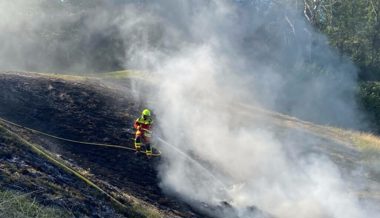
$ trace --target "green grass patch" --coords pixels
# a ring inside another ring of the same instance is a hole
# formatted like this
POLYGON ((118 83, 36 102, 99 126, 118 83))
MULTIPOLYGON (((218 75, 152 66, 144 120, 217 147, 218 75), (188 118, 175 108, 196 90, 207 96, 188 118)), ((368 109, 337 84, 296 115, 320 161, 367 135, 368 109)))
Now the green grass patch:
POLYGON ((132 206, 133 210, 140 214, 141 214, 145 217, 150 218, 162 218, 163 216, 156 208, 150 207, 139 202, 134 201, 133 203, 132 201, 132 206))
POLYGON ((120 71, 116 71, 103 73, 96 74, 96 76, 108 78, 115 79, 125 79, 131 77, 142 77, 143 75, 143 73, 139 71, 129 70, 124 70, 120 71))
POLYGON ((84 76, 75 75, 63 74, 44 73, 37 73, 37 75, 39 75, 50 78, 55 79, 60 79, 70 81, 84 81, 88 79, 88 77, 84 76))
POLYGON ((33 193, 20 193, 9 191, 0 191, 0 217, 25 218, 29 217, 38 218, 60 218, 71 217, 68 211, 59 208, 53 207, 44 206, 36 202, 34 198, 29 196, 33 193))

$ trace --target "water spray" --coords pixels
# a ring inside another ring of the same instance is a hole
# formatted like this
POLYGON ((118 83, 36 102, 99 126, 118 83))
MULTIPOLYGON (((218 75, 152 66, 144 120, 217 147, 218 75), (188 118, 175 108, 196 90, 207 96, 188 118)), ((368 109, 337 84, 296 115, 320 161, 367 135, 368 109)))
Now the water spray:
POLYGON ((198 167, 204 172, 208 175, 222 187, 222 189, 226 194, 228 197, 228 190, 225 184, 216 176, 208 169, 196 160, 184 152, 180 150, 173 145, 167 142, 161 138, 159 137, 156 138, 163 144, 169 147, 190 161, 198 167))

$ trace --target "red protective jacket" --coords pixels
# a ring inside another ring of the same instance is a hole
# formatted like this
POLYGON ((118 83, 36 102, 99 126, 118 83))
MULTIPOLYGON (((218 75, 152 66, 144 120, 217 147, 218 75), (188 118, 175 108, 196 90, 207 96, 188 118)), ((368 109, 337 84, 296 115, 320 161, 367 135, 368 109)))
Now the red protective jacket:
POLYGON ((135 120, 134 124, 134 128, 137 129, 136 134, 136 136, 149 136, 150 138, 150 132, 149 135, 146 130, 151 130, 151 128, 153 121, 151 118, 145 119, 143 117, 139 117, 139 118, 135 120))

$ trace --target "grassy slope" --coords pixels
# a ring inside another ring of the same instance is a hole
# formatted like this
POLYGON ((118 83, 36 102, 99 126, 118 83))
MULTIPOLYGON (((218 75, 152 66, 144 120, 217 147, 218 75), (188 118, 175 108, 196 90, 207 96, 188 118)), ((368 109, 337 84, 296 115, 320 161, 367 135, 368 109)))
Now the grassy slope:
MULTIPOLYGON (((130 211, 140 216, 147 217, 160 217, 164 216, 153 206, 141 201, 138 199, 131 196, 125 196, 126 199, 128 199, 128 204, 124 205, 119 202, 110 195, 102 190, 96 185, 91 181, 87 179, 84 175, 85 173, 72 168, 63 161, 56 157, 48 151, 42 147, 38 145, 29 142, 22 138, 22 137, 7 129, 2 121, 0 121, 0 136, 8 139, 11 141, 17 143, 11 143, 14 144, 21 145, 31 150, 36 154, 45 159, 57 167, 62 169, 68 173, 75 175, 78 179, 83 181, 96 189, 111 198, 117 206, 130 211)), ((76 82, 97 79, 97 78, 90 76, 63 75, 61 74, 37 73, 31 73, 35 76, 46 78, 55 79, 59 79, 67 81, 76 82)), ((28 202, 27 198, 22 198, 23 202, 26 206, 29 202, 32 209, 35 205, 38 210, 43 212, 44 206, 39 206, 34 201, 28 202)), ((18 209, 17 207, 13 207, 13 204, 9 204, 10 207, 3 211, 0 206, 0 213, 9 214, 18 209)), ((21 74, 24 76, 30 73, 20 72, 10 72, 7 74, 21 74)), ((4 191, 4 195, 11 195, 14 192, 5 190, 4 191)), ((46 213, 53 210, 55 208, 49 209, 51 208, 46 207, 46 213)), ((120 79, 119 73, 113 74, 112 72, 111 77, 115 75, 119 75, 117 78, 120 79)), ((29 211, 25 211, 24 215, 28 217, 29 211)), ((20 205, 20 202, 17 202, 20 207, 24 205, 20 205)), ((57 210, 57 214, 60 214, 59 211, 57 210)), ((14 199, 22 199, 18 197, 14 199)), ((16 193, 12 195, 17 196, 16 193)), ((63 215, 57 217, 64 217, 63 215)), ((127 73, 129 76, 129 72, 124 72, 127 73)), ((116 195, 120 195, 117 192, 116 195)), ((52 216, 46 216, 49 217, 54 217, 52 216)), ((0 152, 0 156, 2 155, 0 152)))
MULTIPOLYGON (((258 113, 272 117, 274 122, 286 128, 303 128, 314 134, 349 144, 357 147, 362 150, 380 151, 380 137, 372 133, 361 132, 337 128, 332 126, 327 126, 317 125, 310 122, 303 121, 299 119, 278 113, 265 110, 251 106, 243 105, 243 107, 251 109, 258 113)), ((71 81, 84 81, 90 79, 104 79, 119 80, 131 78, 137 78, 145 80, 149 77, 145 72, 130 70, 107 72, 101 74, 85 75, 81 76, 70 74, 34 73, 38 75, 50 78, 56 78, 71 81)), ((372 82, 370 83, 365 83, 361 84, 361 91, 360 96, 363 100, 365 107, 374 117, 374 123, 380 122, 380 82, 372 82)))
POLYGON ((309 132, 309 133, 326 139, 331 140, 350 146, 352 146, 364 152, 371 152, 375 151, 380 153, 380 137, 374 134, 370 133, 356 131, 344 129, 339 128, 331 126, 326 126, 314 124, 310 122, 304 121, 293 117, 278 113, 261 109, 256 107, 246 105, 242 105, 243 108, 254 111, 260 115, 263 115, 267 117, 270 117, 272 122, 279 126, 286 128, 292 128, 301 130, 309 132))
MULTIPOLYGON (((51 207, 42 205, 36 202, 36 199, 30 196, 36 192, 34 191, 28 193, 24 193, 6 190, 5 191, 3 187, 0 191, 0 217, 50 217, 54 218, 55 217, 59 218, 62 217, 69 217, 69 213, 61 208, 51 207)), ((6 140, 15 140, 8 134, 7 134, 2 126, 0 126, 0 135, 6 140)), ((3 150, 0 156, 6 156, 3 150)), ((2 166, 2 170, 7 170, 3 164, 2 166)))
MULTIPOLYGON (((27 193, 23 193, 18 191, 12 191, 5 187, 1 187, 0 194, 0 217, 64 217, 68 217, 70 216, 69 212, 61 208, 41 205, 37 202, 35 197, 32 198, 32 195, 39 194, 38 190, 31 191, 27 193)), ((21 169, 16 165, 6 164, 1 160, 1 183, 12 185, 19 187, 15 180, 19 180, 25 179, 19 171, 22 170, 42 176, 44 175, 31 166, 25 167, 27 169, 21 169)), ((21 149, 21 144, 10 135, 4 127, 0 125, 0 145, 3 147, 0 151, 0 157, 4 158, 11 157, 15 152, 19 153, 17 149, 21 149), (4 148, 9 145, 13 148, 11 149, 4 148)), ((32 190, 36 188, 34 184, 37 182, 43 187, 46 185, 53 185, 53 181, 44 180, 43 182, 39 181, 30 181, 29 185, 32 190)), ((23 163, 24 167, 28 164, 23 163)), ((12 157, 16 159, 16 156, 12 157)))
MULTIPOLYGON (((309 132, 325 138, 329 138, 335 140, 351 145, 355 146, 363 151, 376 151, 380 152, 380 137, 371 133, 361 132, 337 128, 332 126, 327 126, 317 125, 310 122, 306 122, 299 119, 278 113, 263 110, 258 108, 250 107, 252 109, 261 114, 264 114, 272 117, 274 122, 288 128, 302 128, 308 130, 309 132)), ((367 83, 361 85, 361 96, 367 109, 375 115, 375 122, 380 122, 380 83, 367 83)), ((118 71, 101 74, 101 78, 114 79, 125 79, 131 76, 146 79, 147 75, 138 71, 130 71, 126 70, 124 71, 118 71)))
MULTIPOLYGON (((282 127, 300 129, 309 133, 315 135, 347 145, 352 146, 365 153, 372 153, 380 154, 380 137, 370 133, 360 132, 350 130, 340 129, 335 127, 318 125, 300 120, 296 118, 250 106, 242 105, 242 107, 248 110, 252 110, 259 114, 260 116, 263 115, 271 118, 272 122, 282 127)), ((39 75, 73 81, 82 81, 88 79, 104 78, 114 80, 126 79, 130 77, 143 78, 146 76, 141 76, 142 74, 138 72, 124 71, 105 73, 100 77, 96 75, 86 76, 87 77, 82 76, 55 74, 38 73, 39 75)), ((145 212, 148 217, 155 217, 154 213, 150 214, 149 210, 143 207, 141 209, 140 205, 134 205, 134 208, 141 213, 145 212)))
MULTIPOLYGON (((307 130, 313 134, 348 144, 354 146, 364 151, 376 151, 380 152, 380 137, 372 133, 361 132, 337 128, 332 126, 327 126, 317 125, 310 122, 303 121, 299 119, 278 113, 265 110, 251 106, 243 105, 243 107, 249 108, 264 115, 272 117, 274 122, 286 128, 301 128, 307 130)), ((84 76, 44 73, 36 73, 43 76, 73 81, 83 81, 87 79, 104 79, 119 80, 131 78, 139 78, 144 80, 148 78, 147 74, 139 71, 127 70, 122 71, 106 72, 105 73, 84 76)), ((380 83, 373 82, 369 83, 361 84, 361 98, 362 98, 366 108, 372 113, 375 118, 375 122, 380 122, 380 83)))

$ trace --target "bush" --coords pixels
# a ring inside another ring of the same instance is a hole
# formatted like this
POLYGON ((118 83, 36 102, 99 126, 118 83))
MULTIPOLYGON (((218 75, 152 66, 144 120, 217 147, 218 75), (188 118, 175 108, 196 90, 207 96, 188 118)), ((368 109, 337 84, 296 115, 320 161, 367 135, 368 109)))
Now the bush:
POLYGON ((367 111, 370 118, 371 118, 371 122, 376 130, 376 132, 380 132, 380 82, 364 82, 360 84, 360 91, 359 95, 363 108, 367 111))

